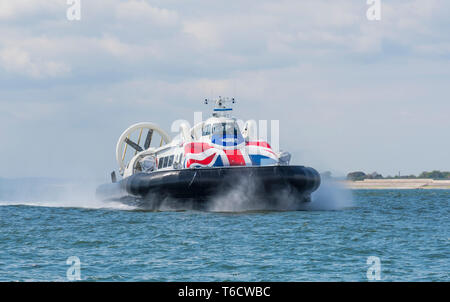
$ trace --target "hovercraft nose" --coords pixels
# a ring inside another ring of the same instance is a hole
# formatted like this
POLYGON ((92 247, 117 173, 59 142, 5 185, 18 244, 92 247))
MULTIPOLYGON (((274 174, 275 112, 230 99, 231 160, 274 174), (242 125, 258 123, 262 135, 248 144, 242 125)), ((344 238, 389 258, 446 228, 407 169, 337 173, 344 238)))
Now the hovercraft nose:
POLYGON ((211 139, 212 144, 224 147, 235 147, 244 143, 244 138, 239 134, 233 135, 228 134, 224 135, 213 135, 211 139))

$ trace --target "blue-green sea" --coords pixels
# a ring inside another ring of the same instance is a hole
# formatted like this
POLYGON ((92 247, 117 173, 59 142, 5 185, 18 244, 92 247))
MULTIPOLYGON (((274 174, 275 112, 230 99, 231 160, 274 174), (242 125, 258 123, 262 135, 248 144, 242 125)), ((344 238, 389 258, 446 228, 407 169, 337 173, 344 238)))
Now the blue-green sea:
POLYGON ((3 200, 0 204, 0 281, 68 281, 67 272, 71 266, 67 259, 75 255, 80 261, 79 276, 82 281, 368 281, 368 272, 373 264, 367 258, 378 257, 379 281, 450 281, 450 227, 449 212, 450 190, 355 190, 344 193, 331 191, 314 196, 317 207, 310 206, 303 211, 249 211, 225 212, 167 211, 148 212, 124 206, 85 201, 77 202, 3 200))

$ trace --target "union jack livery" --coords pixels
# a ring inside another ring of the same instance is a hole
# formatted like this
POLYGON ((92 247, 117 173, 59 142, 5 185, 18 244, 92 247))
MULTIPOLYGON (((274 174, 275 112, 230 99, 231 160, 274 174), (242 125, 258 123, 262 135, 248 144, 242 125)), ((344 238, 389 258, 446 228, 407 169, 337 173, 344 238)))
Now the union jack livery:
MULTIPOLYGON (((130 197, 134 200, 149 200, 148 196, 168 196, 184 199, 202 200, 229 189, 247 179, 255 180, 261 188, 258 192, 263 199, 280 190, 291 192, 300 192, 299 199, 308 202, 310 193, 318 188, 320 181, 319 174, 314 169, 301 166, 289 166, 291 154, 273 149, 269 143, 256 137, 256 123, 250 120, 240 127, 237 119, 230 115, 232 108, 227 105, 236 103, 234 99, 220 97, 212 102, 216 105, 211 117, 191 128, 185 123, 180 124, 180 133, 173 139, 163 130, 153 123, 141 123, 133 125, 124 132, 117 143, 116 156, 119 166, 119 173, 124 178, 118 182, 114 171, 112 175, 113 184, 99 187, 98 193, 103 199, 115 197, 121 199, 130 197), (159 142, 159 146, 151 147, 154 141, 159 142), (161 136, 160 140, 153 139, 155 134, 161 136)), ((205 100, 206 105, 211 101, 205 100)))
POLYGON ((185 144, 184 149, 185 156, 184 165, 185 168, 201 167, 213 167, 236 166, 255 166, 276 164, 278 161, 278 157, 267 142, 252 141, 254 142, 248 142, 240 148, 224 149, 220 146, 206 143, 199 143, 193 142, 185 144))

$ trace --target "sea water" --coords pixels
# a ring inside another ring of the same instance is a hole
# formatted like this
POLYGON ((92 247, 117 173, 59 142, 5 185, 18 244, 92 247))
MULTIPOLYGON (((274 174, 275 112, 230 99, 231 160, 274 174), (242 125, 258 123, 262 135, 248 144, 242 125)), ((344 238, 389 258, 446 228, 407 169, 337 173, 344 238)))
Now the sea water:
POLYGON ((245 207, 227 206, 225 199, 211 212, 181 211, 166 210, 149 212, 115 203, 102 203, 92 200, 19 200, 0 201, 0 281, 64 281, 73 280, 75 264, 76 278, 85 281, 365 281, 369 280, 392 281, 450 281, 450 231, 449 212, 450 190, 359 190, 351 191, 330 189, 325 186, 313 197, 313 202, 302 211, 247 211, 245 207))

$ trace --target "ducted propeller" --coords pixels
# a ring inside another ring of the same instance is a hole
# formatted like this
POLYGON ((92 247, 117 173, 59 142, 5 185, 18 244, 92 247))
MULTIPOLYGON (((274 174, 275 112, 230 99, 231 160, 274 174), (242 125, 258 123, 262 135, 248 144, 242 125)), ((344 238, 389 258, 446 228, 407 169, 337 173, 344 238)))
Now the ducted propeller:
POLYGON ((132 141, 128 138, 125 138, 125 143, 127 143, 127 144, 138 152, 142 152, 143 150, 143 148, 136 143, 132 141))
POLYGON ((152 139, 155 133, 159 134, 161 137, 160 147, 161 145, 171 143, 171 138, 165 131, 155 124, 147 122, 135 124, 131 126, 123 132, 118 141, 116 147, 116 159, 118 163, 119 167, 119 174, 124 175, 125 170, 129 163, 129 160, 126 160, 127 151, 128 147, 135 150, 134 151, 135 156, 138 152, 142 152, 149 149, 152 142, 152 139), (138 132, 138 137, 137 142, 132 141, 133 133, 138 132), (145 132, 143 132, 148 129, 145 141, 142 143, 141 139, 145 132))
POLYGON ((153 129, 149 129, 144 145, 144 148, 145 150, 149 148, 151 143, 154 130, 153 129))

